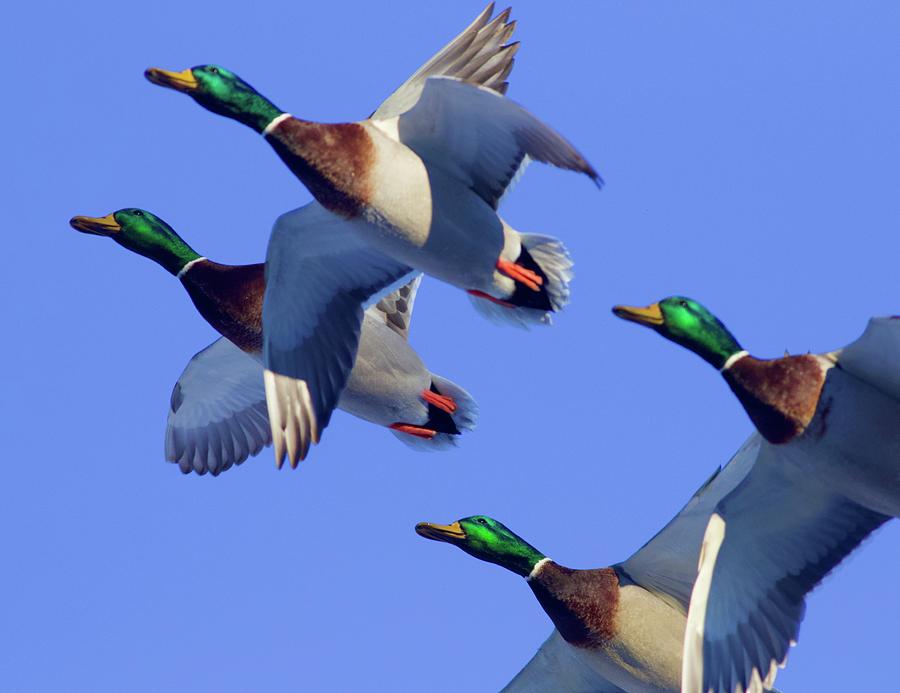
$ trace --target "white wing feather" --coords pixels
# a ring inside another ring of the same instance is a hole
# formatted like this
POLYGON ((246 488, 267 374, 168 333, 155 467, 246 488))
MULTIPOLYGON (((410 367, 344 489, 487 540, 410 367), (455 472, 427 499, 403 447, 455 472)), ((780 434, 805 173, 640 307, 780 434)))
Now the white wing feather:
POLYGON ((166 459, 179 465, 181 472, 216 475, 260 452, 271 441, 267 417, 261 363, 224 338, 220 338, 192 358, 180 376, 172 392, 165 439, 166 459))
POLYGON ((778 667, 784 665, 790 647, 796 642, 805 610, 805 596, 870 533, 889 518, 851 502, 785 458, 785 447, 762 442, 753 469, 716 507, 705 531, 697 578, 692 593, 684 642, 682 690, 686 693, 761 693, 773 684, 778 667))

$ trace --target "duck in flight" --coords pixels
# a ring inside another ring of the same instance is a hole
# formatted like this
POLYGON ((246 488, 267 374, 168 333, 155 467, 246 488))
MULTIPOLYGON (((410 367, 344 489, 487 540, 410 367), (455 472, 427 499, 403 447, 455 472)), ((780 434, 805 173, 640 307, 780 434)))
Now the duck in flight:
POLYGON ((691 350, 719 371, 763 438, 752 473, 715 505, 704 535, 699 571, 690 604, 684 655, 684 693, 757 692, 772 680, 798 638, 807 594, 870 533, 900 513, 900 319, 872 318, 860 339, 836 351, 764 359, 751 356, 710 309, 685 296, 671 296, 647 307, 617 306, 613 310, 618 317, 651 328, 665 338, 691 350))
MULTIPOLYGON (((271 441, 263 386, 261 315, 265 287, 264 264, 226 265, 211 261, 191 248, 167 223, 149 211, 129 207, 100 218, 76 216, 69 222, 77 231, 109 237, 123 247, 152 260, 179 279, 200 314, 222 337, 192 357, 172 391, 165 440, 166 459, 178 464, 183 473, 218 474, 260 452, 271 441)), ((389 428, 400 440, 420 450, 435 450, 455 445, 459 435, 475 426, 478 406, 467 392, 453 382, 430 372, 407 340, 417 290, 421 275, 365 311, 359 350, 338 407, 366 421, 389 428)))
POLYGON ((585 174, 600 186, 599 174, 566 139, 494 88, 496 80, 480 79, 509 56, 501 51, 472 75, 418 72, 403 97, 362 121, 332 124, 310 122, 284 112, 229 69, 207 64, 176 73, 151 67, 145 74, 151 82, 188 94, 204 108, 243 123, 259 133, 312 194, 316 201, 277 219, 267 252, 269 282, 263 307, 265 383, 277 459, 287 454, 292 464, 305 457, 310 444, 318 441, 346 381, 358 341, 364 303, 415 269, 467 290, 489 317, 521 325, 545 322, 568 301, 571 262, 561 242, 549 237, 518 232, 496 214, 500 199, 525 164, 532 159, 585 174), (327 316, 317 308, 329 304, 327 316))
POLYGON ((661 531, 624 562, 597 569, 572 569, 557 563, 495 519, 485 516, 468 517, 448 525, 418 523, 415 531, 422 537, 451 544, 481 560, 499 565, 524 579, 537 600, 556 628, 525 667, 505 687, 502 693, 542 693, 549 690, 564 693, 677 693, 681 690, 682 653, 687 614, 703 533, 712 510, 719 501, 753 472, 762 441, 754 434, 724 468, 719 469, 661 531))

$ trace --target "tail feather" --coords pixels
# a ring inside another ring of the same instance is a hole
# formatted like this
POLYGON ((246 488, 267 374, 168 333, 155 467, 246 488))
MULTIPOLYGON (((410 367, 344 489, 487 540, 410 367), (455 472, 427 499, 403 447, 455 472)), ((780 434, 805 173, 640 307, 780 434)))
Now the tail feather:
POLYGON ((433 386, 439 394, 451 397, 456 403, 457 409, 452 416, 454 423, 461 433, 472 430, 476 427, 478 416, 478 406, 475 400, 465 389, 453 382, 436 374, 432 374, 432 380, 433 386))
POLYGON ((512 296, 503 300, 513 306, 503 305, 478 297, 470 297, 477 311, 491 321, 526 328, 533 324, 552 324, 552 314, 561 310, 568 302, 570 294, 569 283, 574 275, 571 257, 562 242, 549 236, 521 233, 520 237, 522 252, 516 263, 534 270, 545 280, 538 294, 526 289, 517 290, 512 296))
POLYGON ((432 439, 421 438, 393 430, 391 431, 397 438, 410 447, 422 451, 434 451, 452 448, 457 446, 460 435, 475 428, 478 416, 478 405, 472 396, 465 390, 455 383, 438 375, 432 374, 432 389, 438 393, 452 398, 458 407, 451 416, 440 410, 432 413, 433 406, 428 407, 433 416, 442 416, 448 419, 442 426, 430 420, 425 426, 434 428, 439 431, 432 439), (454 428, 456 432, 448 432, 454 428))

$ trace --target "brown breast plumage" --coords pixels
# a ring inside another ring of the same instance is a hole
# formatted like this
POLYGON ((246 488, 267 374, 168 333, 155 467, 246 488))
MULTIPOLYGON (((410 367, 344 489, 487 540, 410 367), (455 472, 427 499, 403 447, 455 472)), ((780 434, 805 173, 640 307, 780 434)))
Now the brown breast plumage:
POLYGON ((815 356, 801 355, 769 360, 762 360, 747 356, 737 361, 722 374, 744 407, 759 432, 771 443, 780 444, 788 442, 804 432, 814 416, 824 383, 824 372, 815 356))
POLYGON ((371 198, 371 187, 370 172, 375 158, 375 148, 369 135, 363 127, 356 123, 326 124, 315 123, 291 117, 280 122, 265 136, 287 166, 308 188, 320 204, 334 213, 347 218, 358 216, 371 198))
POLYGON ((182 281, 198 311, 217 331, 244 351, 257 353, 262 347, 262 335, 261 316, 265 284, 263 264, 232 266, 215 263, 208 260, 197 262, 183 277, 182 281))
POLYGON ((596 649, 600 647, 615 635, 615 617, 618 604, 619 582, 615 571, 609 568, 586 570, 573 570, 548 561, 540 569, 537 575, 529 580, 529 584, 545 611, 565 640, 575 646, 596 649))

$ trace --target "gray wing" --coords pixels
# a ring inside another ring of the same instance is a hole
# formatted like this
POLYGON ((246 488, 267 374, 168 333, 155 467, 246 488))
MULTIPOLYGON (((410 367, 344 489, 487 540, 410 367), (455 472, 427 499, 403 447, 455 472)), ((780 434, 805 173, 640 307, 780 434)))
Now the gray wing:
POLYGON ((756 463, 762 441, 758 434, 754 434, 743 445, 724 468, 718 469, 713 475, 692 497, 680 512, 659 532, 627 560, 617 566, 637 584, 663 597, 673 598, 687 611, 696 575, 701 543, 709 518, 719 501, 734 489, 748 474, 756 463))
POLYGON ((165 439, 166 459, 179 465, 182 472, 210 473, 214 476, 258 453, 271 441, 270 437, 263 381, 263 370, 260 362, 242 351, 227 339, 220 338, 194 356, 181 374, 172 392, 165 439))
POLYGON ((506 79, 513 68, 514 60, 519 44, 506 44, 515 29, 515 22, 508 21, 510 9, 505 10, 491 21, 494 8, 493 1, 467 28, 417 70, 414 74, 388 97, 369 118, 386 119, 397 116, 411 108, 419 98, 427 77, 441 75, 460 78, 468 82, 481 85, 504 94, 508 86, 506 79))
POLYGON ((900 320, 896 317, 882 317, 871 319, 862 335, 856 341, 834 354, 842 369, 868 383, 893 399, 900 400, 900 320))
POLYGON ((407 284, 401 287, 394 292, 386 296, 373 306, 369 310, 404 339, 408 339, 410 325, 414 304, 418 289, 423 276, 419 274, 407 284))
POLYGON ((595 170, 570 142, 519 105, 496 92, 449 77, 432 77, 427 79, 421 95, 414 107, 400 116, 396 124, 399 141, 409 147, 427 164, 462 182, 495 208, 527 158, 586 174, 599 186, 603 182, 595 170))
POLYGON ((543 643, 535 655, 507 686, 502 689, 501 693, 624 693, 626 692, 612 684, 580 659, 572 646, 568 645, 555 629, 550 637, 543 643))
POLYGON ((293 467, 306 456, 310 443, 317 442, 328 423, 352 368, 358 347, 364 304, 370 297, 409 273, 409 268, 380 253, 361 240, 348 221, 334 215, 315 202, 281 216, 275 223, 268 247, 266 269, 266 291, 263 306, 263 350, 265 387, 276 460, 280 467, 286 452, 293 467))
POLYGON ((762 442, 756 466, 744 480, 718 504, 706 528, 697 578, 690 604, 684 644, 682 691, 686 693, 760 693, 774 682, 778 666, 784 666, 790 646, 796 642, 804 613, 806 595, 872 531, 889 519, 839 496, 803 469, 784 460, 784 447, 762 442))

